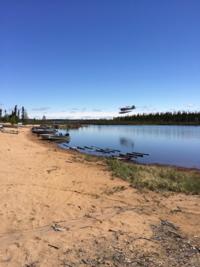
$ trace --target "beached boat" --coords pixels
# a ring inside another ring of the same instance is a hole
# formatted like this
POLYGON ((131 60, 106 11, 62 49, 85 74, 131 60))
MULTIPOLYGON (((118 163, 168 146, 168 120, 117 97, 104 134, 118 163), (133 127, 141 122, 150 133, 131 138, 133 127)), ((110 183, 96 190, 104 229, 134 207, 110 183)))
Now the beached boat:
POLYGON ((37 127, 33 127, 32 129, 32 133, 39 134, 52 134, 56 133, 57 130, 53 128, 47 128, 37 127))
POLYGON ((63 135, 64 134, 55 135, 57 134, 42 134, 40 135, 43 140, 56 141, 69 141, 70 137, 68 132, 67 134, 63 135))

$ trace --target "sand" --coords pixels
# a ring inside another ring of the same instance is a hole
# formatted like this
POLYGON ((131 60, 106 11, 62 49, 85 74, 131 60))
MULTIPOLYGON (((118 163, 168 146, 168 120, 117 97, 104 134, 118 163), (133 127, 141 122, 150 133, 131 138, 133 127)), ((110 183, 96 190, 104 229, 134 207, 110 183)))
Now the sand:
POLYGON ((200 207, 199 196, 189 196, 183 194, 161 193, 146 191, 139 191, 130 187, 128 183, 112 176, 105 165, 101 162, 88 162, 77 154, 70 153, 38 140, 30 132, 30 128, 22 128, 18 135, 0 133, 0 266, 52 267, 61 266, 173 266, 198 266, 199 262, 200 226, 200 207), (167 240, 168 236, 163 242, 163 235, 164 231, 175 232, 171 239, 167 240), (185 254, 181 256, 183 260, 177 258, 182 248, 179 244, 186 247, 185 254), (168 253, 171 246, 175 246, 174 250, 168 253), (180 239, 175 235, 180 235, 180 239))

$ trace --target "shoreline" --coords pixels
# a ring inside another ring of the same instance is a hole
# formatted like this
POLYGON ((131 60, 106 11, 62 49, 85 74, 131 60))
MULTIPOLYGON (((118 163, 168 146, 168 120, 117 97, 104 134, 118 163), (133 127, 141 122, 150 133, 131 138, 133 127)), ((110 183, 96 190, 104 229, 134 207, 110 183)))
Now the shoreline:
MULTIPOLYGON (((99 156, 93 155, 78 151, 74 151, 69 149, 60 148, 56 142, 40 140, 36 134, 31 133, 31 130, 30 133, 30 138, 31 140, 31 135, 33 140, 44 145, 48 145, 67 153, 71 155, 88 155, 92 157, 104 160, 107 159, 112 159, 109 157, 99 156)), ((195 171, 200 173, 200 168, 196 167, 188 167, 176 165, 171 164, 155 163, 143 163, 126 160, 122 161, 130 164, 134 164, 144 166, 151 166, 167 168, 173 168, 177 170, 184 171, 195 171)))
POLYGON ((172 165, 154 164, 156 163, 148 164, 142 163, 126 160, 121 160, 113 159, 108 157, 91 155, 83 152, 74 150, 66 149, 59 147, 57 143, 49 141, 44 141, 36 137, 32 137, 39 142, 52 148, 56 151, 62 151, 64 154, 73 156, 73 160, 76 160, 86 162, 97 162, 103 164, 111 174, 118 178, 122 180, 126 180, 129 184, 131 186, 138 189, 147 189, 153 191, 162 192, 172 192, 190 194, 196 195, 200 195, 200 190, 199 186, 200 178, 200 170, 195 168, 189 168, 172 165))

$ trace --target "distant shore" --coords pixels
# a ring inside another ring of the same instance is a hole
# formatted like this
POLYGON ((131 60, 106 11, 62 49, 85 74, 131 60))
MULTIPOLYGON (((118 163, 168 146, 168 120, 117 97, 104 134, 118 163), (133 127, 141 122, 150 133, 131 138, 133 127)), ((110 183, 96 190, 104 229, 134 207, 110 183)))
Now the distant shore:
POLYGON ((159 126, 200 126, 200 123, 198 122, 166 122, 168 123, 162 122, 131 122, 123 121, 103 120, 63 120, 53 119, 55 120, 50 119, 45 121, 40 121, 40 120, 35 122, 34 120, 30 120, 26 122, 26 124, 37 125, 45 124, 48 125, 57 126, 61 128, 75 129, 81 127, 81 126, 96 125, 123 125, 142 126, 149 125, 154 126, 152 125, 159 126))
POLYGON ((48 124, 55 125, 66 126, 70 128, 79 127, 82 125, 175 125, 196 126, 200 126, 200 111, 175 111, 173 112, 163 112, 145 113, 141 113, 133 114, 125 112, 122 117, 121 115, 111 118, 87 119, 49 119, 45 118, 41 120, 26 117, 26 119, 20 120, 20 118, 16 116, 13 119, 12 115, 8 116, 1 117, 2 122, 14 122, 12 121, 21 122, 27 124, 48 124))

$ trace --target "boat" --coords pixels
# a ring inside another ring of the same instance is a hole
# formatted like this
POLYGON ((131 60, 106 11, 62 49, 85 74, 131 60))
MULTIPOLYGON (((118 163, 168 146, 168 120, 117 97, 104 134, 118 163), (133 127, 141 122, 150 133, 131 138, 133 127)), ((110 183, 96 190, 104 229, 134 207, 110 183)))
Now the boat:
POLYGON ((53 128, 49 128, 37 127, 33 127, 32 129, 32 133, 39 134, 52 134, 56 133, 57 130, 53 128))
POLYGON ((69 133, 64 134, 66 135, 60 134, 59 135, 53 134, 42 134, 40 135, 43 140, 56 141, 69 141, 70 138, 69 133))

